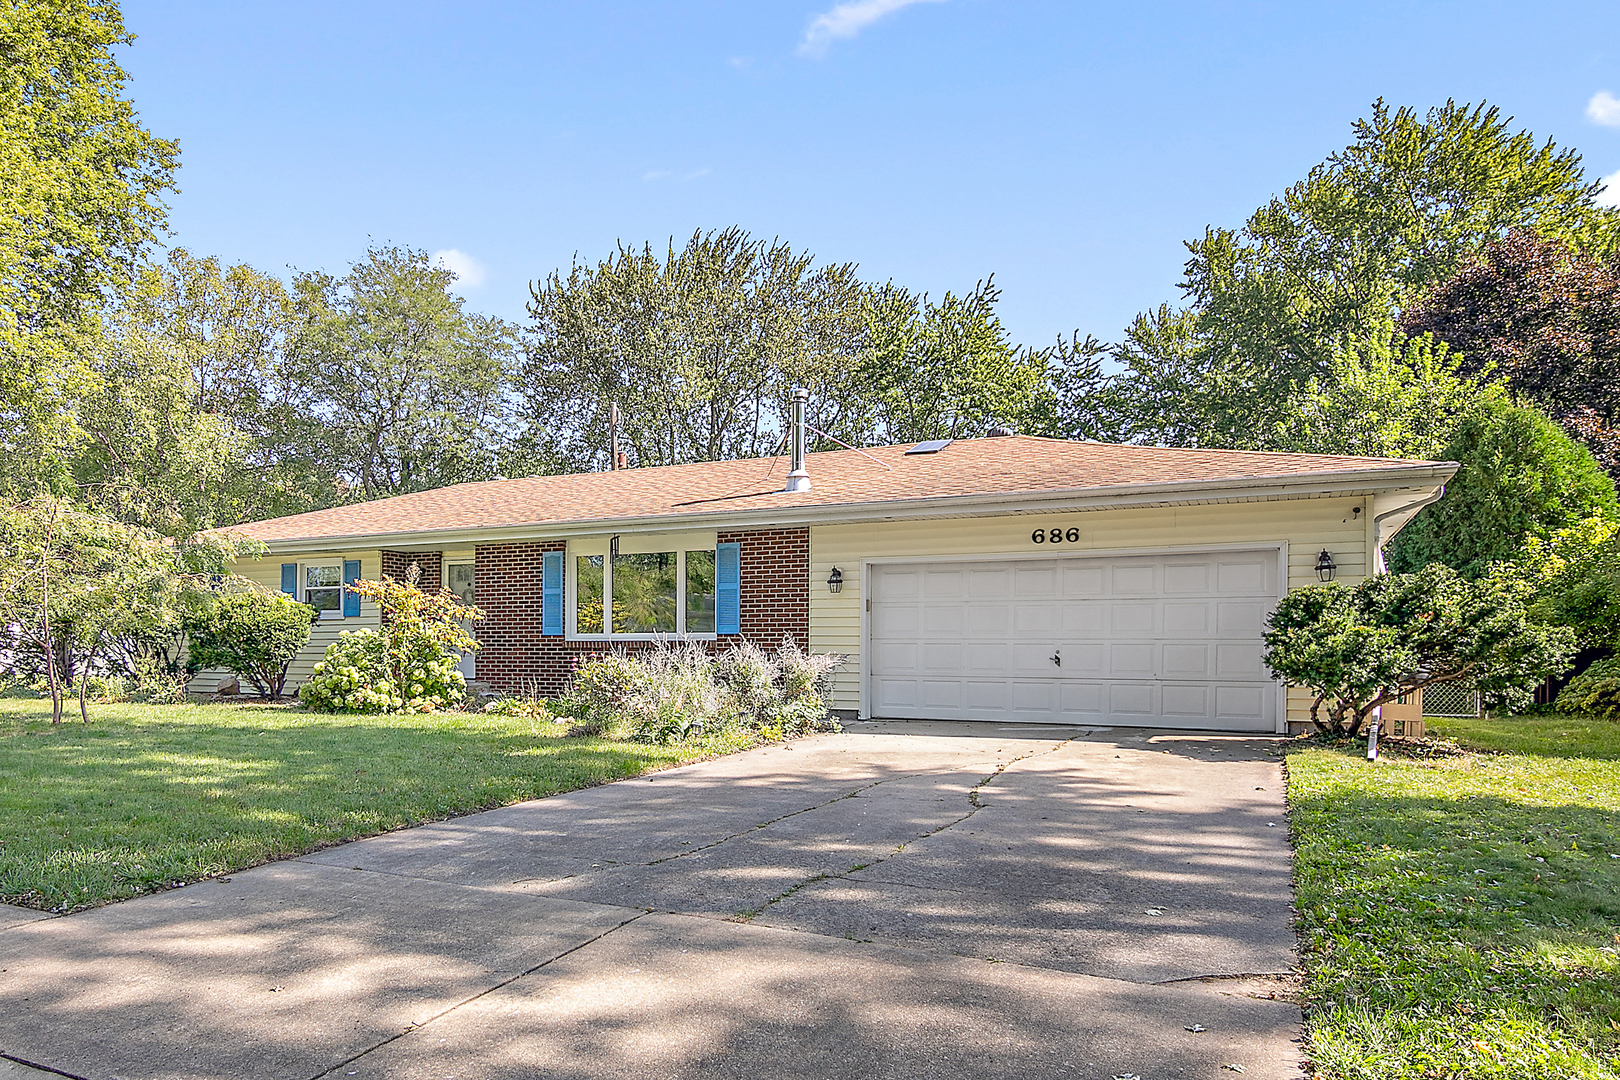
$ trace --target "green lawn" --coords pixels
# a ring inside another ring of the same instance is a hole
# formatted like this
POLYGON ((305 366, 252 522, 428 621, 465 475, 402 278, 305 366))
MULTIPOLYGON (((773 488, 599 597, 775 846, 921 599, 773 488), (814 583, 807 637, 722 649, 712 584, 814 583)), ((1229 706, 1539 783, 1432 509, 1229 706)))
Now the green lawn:
POLYGON ((557 736, 551 724, 481 714, 358 718, 306 713, 292 708, 249 705, 92 705, 89 727, 74 719, 52 730, 47 700, 0 694, 0 900, 51 910, 74 910, 219 874, 396 828, 632 776, 739 748, 740 744, 666 747, 557 736))
POLYGON ((1464 748, 1450 755, 1409 758, 1396 749, 1374 764, 1364 760, 1365 744, 1330 747, 1312 740, 1295 744, 1288 756, 1290 820, 1297 848, 1297 903, 1307 985, 1309 1050, 1318 1078, 1620 1078, 1620 820, 1620 724, 1536 716, 1499 721, 1431 721, 1431 733, 1455 740, 1464 748))

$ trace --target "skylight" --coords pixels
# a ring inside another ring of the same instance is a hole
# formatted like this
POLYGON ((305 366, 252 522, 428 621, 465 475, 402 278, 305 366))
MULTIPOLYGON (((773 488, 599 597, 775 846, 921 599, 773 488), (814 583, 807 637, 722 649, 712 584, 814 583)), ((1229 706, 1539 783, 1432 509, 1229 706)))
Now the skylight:
POLYGON ((924 454, 931 454, 939 452, 955 440, 949 439, 922 441, 906 451, 905 455, 924 454))

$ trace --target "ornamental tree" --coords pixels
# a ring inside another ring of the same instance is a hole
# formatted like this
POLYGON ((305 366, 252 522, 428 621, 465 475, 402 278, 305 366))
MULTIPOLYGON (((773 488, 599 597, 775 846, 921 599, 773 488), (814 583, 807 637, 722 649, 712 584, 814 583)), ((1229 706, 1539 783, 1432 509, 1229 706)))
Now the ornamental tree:
POLYGON ((1520 709, 1531 702, 1529 687, 1564 670, 1577 647, 1573 629, 1534 622, 1526 607, 1534 585, 1501 569, 1471 582, 1442 564, 1431 564, 1417 573, 1376 575, 1353 586, 1333 583, 1292 590, 1267 622, 1265 663, 1275 676, 1314 693, 1310 716, 1316 729, 1327 734, 1358 734, 1378 706, 1433 684, 1456 683, 1479 690, 1489 705, 1520 709))

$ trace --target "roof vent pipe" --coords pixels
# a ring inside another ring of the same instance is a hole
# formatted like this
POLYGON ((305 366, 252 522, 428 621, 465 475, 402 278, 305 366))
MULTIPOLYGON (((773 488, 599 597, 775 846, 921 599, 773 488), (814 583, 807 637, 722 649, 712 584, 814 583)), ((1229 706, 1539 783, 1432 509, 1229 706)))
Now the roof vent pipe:
POLYGON ((791 466, 783 492, 809 492, 812 486, 805 464, 805 407, 809 394, 808 389, 796 387, 791 390, 790 448, 791 466))

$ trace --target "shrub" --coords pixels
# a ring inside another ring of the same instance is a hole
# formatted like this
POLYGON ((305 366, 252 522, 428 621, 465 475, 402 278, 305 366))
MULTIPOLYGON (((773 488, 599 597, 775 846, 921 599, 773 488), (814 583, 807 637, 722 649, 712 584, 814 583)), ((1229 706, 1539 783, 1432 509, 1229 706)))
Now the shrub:
POLYGON ((1312 691, 1311 719, 1320 732, 1354 735, 1359 732, 1374 708, 1427 685, 1454 682, 1482 691, 1487 704, 1523 708, 1531 702, 1524 686, 1563 671, 1574 651, 1575 633, 1567 627, 1549 627, 1531 621, 1525 604, 1534 585, 1501 569, 1472 582, 1442 564, 1432 563, 1416 574, 1380 574, 1349 587, 1336 583, 1291 590, 1267 621, 1264 661, 1277 678, 1312 691))
POLYGON ((1558 425, 1534 409, 1492 400, 1463 421, 1441 457, 1463 464, 1440 501, 1424 509, 1393 541, 1389 554, 1391 570, 1409 573, 1436 562, 1450 566, 1469 579, 1485 576, 1493 563, 1518 558, 1528 537, 1546 538, 1591 516, 1617 517, 1615 486, 1585 447, 1571 439, 1558 425))
POLYGON ((840 655, 806 655, 789 638, 775 656, 746 641, 716 658, 698 645, 661 646, 637 656, 620 651, 588 657, 576 664, 571 687, 561 706, 578 720, 576 732, 664 743, 740 729, 762 738, 777 739, 831 727, 824 695, 827 674, 845 661, 840 655))
POLYGON ((1600 719, 1620 721, 1620 655, 1598 661, 1568 683, 1558 696, 1555 705, 1559 711, 1569 713, 1588 713, 1600 719))
POLYGON ((347 588, 378 604, 382 614, 382 627, 342 633, 329 647, 310 678, 299 690, 299 700, 307 707, 325 711, 367 713, 422 713, 455 706, 465 698, 466 680, 458 669, 461 653, 478 647, 462 623, 482 618, 482 612, 461 602, 446 590, 428 594, 416 586, 386 578, 381 581, 358 581, 347 588))
POLYGON ((188 662, 196 668, 224 668, 249 681, 261 695, 276 699, 282 695, 288 667, 309 639, 311 627, 318 615, 314 608, 283 595, 257 591, 246 591, 218 596, 186 620, 189 634, 188 662))

